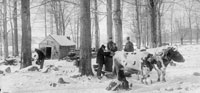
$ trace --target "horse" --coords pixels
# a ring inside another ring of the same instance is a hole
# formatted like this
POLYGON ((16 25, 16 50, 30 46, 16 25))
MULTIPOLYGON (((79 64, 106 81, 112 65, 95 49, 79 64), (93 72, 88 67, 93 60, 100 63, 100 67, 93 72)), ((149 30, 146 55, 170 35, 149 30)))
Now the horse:
POLYGON ((166 82, 165 76, 166 74, 166 69, 169 63, 173 60, 175 62, 180 62, 178 63, 185 62, 185 60, 183 56, 181 54, 176 48, 172 47, 168 47, 167 49, 163 49, 161 53, 153 55, 151 55, 147 60, 148 65, 149 63, 150 68, 153 68, 157 71, 158 77, 157 81, 160 82, 160 78, 161 74, 163 76, 162 79, 163 82, 166 82))

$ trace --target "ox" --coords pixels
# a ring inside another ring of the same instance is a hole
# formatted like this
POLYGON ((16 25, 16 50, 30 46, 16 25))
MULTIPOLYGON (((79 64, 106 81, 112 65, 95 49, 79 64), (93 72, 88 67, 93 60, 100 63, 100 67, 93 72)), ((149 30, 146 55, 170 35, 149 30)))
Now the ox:
POLYGON ((122 82, 123 83, 124 81, 127 82, 125 75, 125 73, 129 73, 132 74, 136 73, 140 73, 143 77, 142 79, 145 79, 150 76, 149 75, 150 70, 154 67, 150 68, 149 62, 147 62, 147 58, 148 60, 151 56, 152 58, 152 54, 149 53, 145 51, 134 53, 135 52, 131 52, 117 51, 113 57, 113 73, 118 75, 117 76, 118 80, 122 82))
POLYGON ((172 60, 176 62, 184 62, 185 60, 178 50, 176 48, 172 47, 168 47, 167 49, 163 49, 161 53, 157 54, 156 54, 152 56, 147 59, 147 62, 150 62, 150 66, 152 69, 152 67, 157 71, 158 77, 157 81, 159 82, 160 80, 161 74, 162 76, 162 81, 165 82, 166 82, 165 76, 166 74, 166 69, 168 65, 172 60))

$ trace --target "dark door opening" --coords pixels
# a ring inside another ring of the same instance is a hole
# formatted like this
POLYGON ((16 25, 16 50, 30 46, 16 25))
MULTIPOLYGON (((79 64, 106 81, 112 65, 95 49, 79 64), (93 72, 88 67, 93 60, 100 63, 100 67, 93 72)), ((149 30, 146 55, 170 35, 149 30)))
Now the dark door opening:
POLYGON ((51 58, 51 47, 46 47, 46 58, 49 59, 51 58))

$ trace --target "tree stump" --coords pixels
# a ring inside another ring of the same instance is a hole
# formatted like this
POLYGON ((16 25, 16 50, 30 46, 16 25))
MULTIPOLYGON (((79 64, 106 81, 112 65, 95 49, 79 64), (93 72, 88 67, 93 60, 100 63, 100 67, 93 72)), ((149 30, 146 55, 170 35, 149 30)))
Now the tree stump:
POLYGON ((61 84, 69 84, 69 82, 64 81, 64 79, 63 78, 59 78, 58 83, 61 84))
POLYGON ((29 68, 28 66, 28 71, 39 71, 39 68, 36 66, 30 66, 29 68))
POLYGON ((129 82, 126 80, 122 80, 124 81, 116 81, 118 82, 114 81, 110 82, 109 86, 106 88, 106 90, 111 91, 125 90, 128 90, 129 88, 129 82))
POLYGON ((111 82, 107 88, 106 89, 106 90, 110 90, 114 91, 119 90, 128 90, 129 88, 129 82, 127 81, 123 70, 119 70, 118 75, 118 82, 111 82))

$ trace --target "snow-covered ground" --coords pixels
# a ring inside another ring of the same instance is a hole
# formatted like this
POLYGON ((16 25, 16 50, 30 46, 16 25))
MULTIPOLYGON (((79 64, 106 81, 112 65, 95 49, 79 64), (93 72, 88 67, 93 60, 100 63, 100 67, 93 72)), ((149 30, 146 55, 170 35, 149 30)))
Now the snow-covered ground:
MULTIPOLYGON (((106 88, 113 79, 108 79, 104 77, 100 80, 97 79, 96 76, 92 77, 84 77, 86 76, 80 77, 75 78, 71 76, 78 75, 78 69, 74 66, 72 62, 67 62, 63 60, 62 61, 54 60, 45 60, 45 66, 54 65, 57 69, 56 71, 52 70, 46 73, 43 73, 45 69, 41 71, 37 71, 29 72, 25 70, 24 71, 20 70, 19 72, 19 65, 17 66, 11 66, 11 72, 13 73, 7 73, 4 75, 0 74, 0 84, 1 92, 4 93, 4 92, 9 93, 109 93, 112 91, 107 91, 106 88), (66 83, 64 84, 58 83, 59 78, 63 78, 66 83)), ((151 79, 153 80, 153 84, 149 85, 145 85, 136 79, 137 78, 136 74, 131 76, 133 77, 127 78, 129 82, 133 84, 133 85, 130 90, 127 91, 123 90, 117 92, 138 93, 142 92, 147 93, 163 93, 167 92, 178 93, 200 93, 200 76, 194 75, 195 71, 197 74, 200 73, 200 45, 187 45, 185 46, 179 46, 178 49, 183 55, 186 61, 183 63, 175 63, 178 65, 174 66, 168 66, 167 70, 167 74, 166 76, 167 82, 156 82, 157 78, 157 73, 153 70, 151 73, 151 79)), ((152 49, 148 50, 148 51, 153 53, 159 51, 159 48, 155 48, 157 49, 152 49)), ((0 66, 0 70, 3 69, 7 68, 7 66, 0 66)), ((95 59, 91 61, 95 64, 95 59)))

